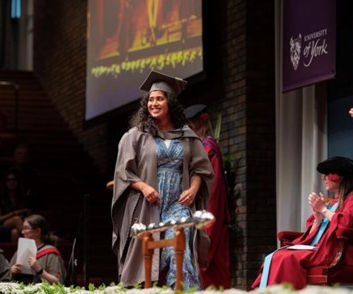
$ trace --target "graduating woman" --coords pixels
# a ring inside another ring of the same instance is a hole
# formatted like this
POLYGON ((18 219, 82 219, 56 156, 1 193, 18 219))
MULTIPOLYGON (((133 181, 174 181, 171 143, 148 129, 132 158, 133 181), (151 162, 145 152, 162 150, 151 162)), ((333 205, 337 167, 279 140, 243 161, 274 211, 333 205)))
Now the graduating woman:
MULTIPOLYGON (((329 265, 334 259, 339 249, 339 240, 336 236, 353 229, 353 160, 343 157, 333 157, 318 164, 317 169, 323 175, 322 179, 325 186, 326 190, 333 193, 333 197, 327 199, 322 193, 311 193, 308 198, 313 214, 307 219, 307 229, 303 234, 292 242, 292 244, 311 245, 314 247, 310 250, 295 250, 288 248, 280 249, 272 254, 272 261, 270 255, 265 262, 262 272, 253 283, 252 288, 258 287, 263 288, 269 285, 287 282, 292 284, 296 289, 300 289, 306 286, 307 274, 308 267, 329 265)), ((350 243, 345 248, 343 260, 347 265, 353 265, 353 247, 350 243)))
MULTIPOLYGON (((199 138, 187 125, 183 110, 176 97, 183 89, 187 82, 152 71, 140 88, 148 93, 142 98, 140 107, 132 121, 132 127, 122 138, 119 144, 114 180, 114 193, 112 203, 113 241, 113 249, 117 254, 120 280, 127 287, 144 281, 144 272, 141 241, 130 237, 131 226, 137 221, 146 224, 162 222, 171 219, 177 220, 183 217, 190 217, 193 211, 206 208, 209 190, 213 174, 212 168, 199 138)), ((193 228, 185 229, 186 237, 186 247, 183 266, 184 282, 184 289, 196 286, 200 288, 199 270, 197 249, 198 241, 197 234, 193 228)), ((154 252, 152 268, 152 280, 173 287, 175 283, 175 274, 176 270, 174 252, 170 246, 154 252)), ((173 237, 173 230, 168 230, 159 237, 168 238, 173 237)))

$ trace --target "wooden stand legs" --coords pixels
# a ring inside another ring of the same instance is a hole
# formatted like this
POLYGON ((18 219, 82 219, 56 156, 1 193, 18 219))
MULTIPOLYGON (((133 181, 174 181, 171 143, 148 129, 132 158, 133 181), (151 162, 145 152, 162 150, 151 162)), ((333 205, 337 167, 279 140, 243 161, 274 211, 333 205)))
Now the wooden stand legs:
POLYGON ((185 229, 181 228, 176 230, 174 237, 175 244, 174 245, 175 252, 176 256, 176 283, 175 290, 183 290, 182 281, 183 283, 183 268, 184 254, 186 241, 185 236, 184 230, 185 229))
POLYGON ((152 260, 152 258, 154 250, 149 248, 149 244, 150 246, 151 242, 154 242, 152 235, 153 234, 147 233, 149 234, 144 235, 142 241, 143 239, 143 255, 144 259, 145 275, 145 288, 150 288, 152 287, 151 280, 152 260))
POLYGON ((145 267, 145 288, 149 288, 152 287, 151 278, 152 263, 152 259, 153 253, 155 248, 162 248, 166 247, 173 246, 175 250, 176 260, 176 277, 175 290, 183 290, 182 281, 183 283, 183 265, 184 255, 186 240, 184 230, 183 228, 177 228, 175 231, 174 238, 161 240, 154 240, 151 233, 147 233, 142 235, 142 239, 143 243, 142 247, 145 267))

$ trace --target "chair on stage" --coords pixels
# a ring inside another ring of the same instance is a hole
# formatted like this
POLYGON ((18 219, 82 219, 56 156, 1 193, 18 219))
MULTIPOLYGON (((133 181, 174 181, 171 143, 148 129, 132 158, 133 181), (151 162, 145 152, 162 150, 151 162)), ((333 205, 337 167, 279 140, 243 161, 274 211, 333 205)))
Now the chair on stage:
MULTIPOLYGON (((319 266, 315 266, 308 269, 307 282, 308 284, 317 285, 331 285, 338 284, 342 286, 353 286, 353 264, 351 265, 346 264, 344 259, 345 255, 345 250, 348 244, 353 245, 353 229, 348 229, 342 230, 338 228, 336 234, 336 235, 339 240, 339 249, 334 259, 330 264, 319 266)), ((277 236, 280 242, 281 246, 289 245, 291 241, 298 237, 303 233, 299 232, 287 231, 279 232, 277 236)))

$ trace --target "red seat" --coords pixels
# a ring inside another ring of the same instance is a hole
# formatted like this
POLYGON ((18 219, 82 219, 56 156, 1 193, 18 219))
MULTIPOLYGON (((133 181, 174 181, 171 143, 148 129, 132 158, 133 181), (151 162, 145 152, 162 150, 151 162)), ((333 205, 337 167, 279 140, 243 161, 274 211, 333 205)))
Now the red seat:
MULTIPOLYGON (((345 229, 343 230, 337 229, 336 235, 339 240, 339 249, 335 258, 331 263, 323 266, 318 266, 312 267, 308 269, 307 282, 308 284, 321 285, 332 285, 336 284, 345 285, 353 285, 353 265, 349 265, 345 264, 344 259, 344 252, 345 248, 348 244, 353 245, 353 229, 345 229)), ((303 233, 300 232, 286 231, 282 231, 277 234, 279 241, 280 239, 281 246, 289 245, 291 241, 298 237, 303 233)))

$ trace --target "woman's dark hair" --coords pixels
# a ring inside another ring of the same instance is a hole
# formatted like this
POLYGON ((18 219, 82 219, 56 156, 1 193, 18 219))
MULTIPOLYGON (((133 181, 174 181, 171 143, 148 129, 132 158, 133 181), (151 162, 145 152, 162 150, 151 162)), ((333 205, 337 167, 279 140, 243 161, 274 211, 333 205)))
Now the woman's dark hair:
MULTIPOLYGON (((137 127, 140 131, 144 131, 156 137, 158 129, 156 121, 154 118, 152 118, 148 111, 148 107, 147 106, 150 93, 146 93, 142 98, 140 102, 140 106, 138 110, 135 114, 130 121, 130 125, 133 127, 137 127)), ((166 97, 168 102, 169 113, 173 127, 177 129, 181 128, 185 125, 187 121, 183 111, 183 107, 174 95, 163 91, 162 91, 166 97)))
POLYGON ((353 192, 353 175, 349 175, 351 176, 344 176, 342 180, 339 185, 339 206, 342 210, 343 207, 343 204, 348 195, 353 192))
POLYGON ((43 216, 35 214, 34 214, 25 218, 25 222, 26 221, 31 225, 32 229, 35 229, 40 228, 41 230, 41 240, 46 244, 54 245, 56 241, 56 237, 51 233, 49 229, 49 225, 47 221, 43 216))

